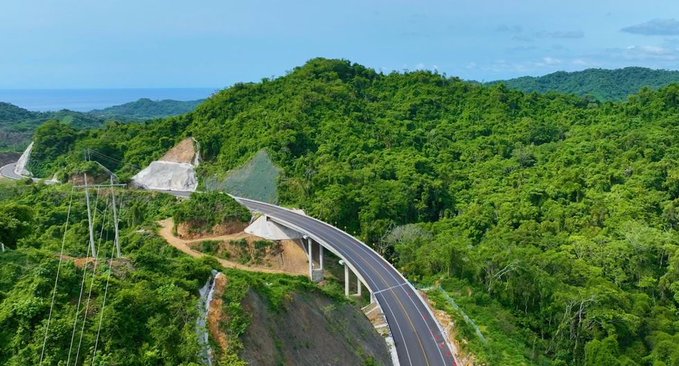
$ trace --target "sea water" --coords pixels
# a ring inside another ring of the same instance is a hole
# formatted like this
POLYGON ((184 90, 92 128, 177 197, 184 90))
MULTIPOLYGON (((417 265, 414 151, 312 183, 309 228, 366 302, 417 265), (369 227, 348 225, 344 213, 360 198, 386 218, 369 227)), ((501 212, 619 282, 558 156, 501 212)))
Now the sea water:
POLYGON ((161 100, 168 99, 182 101, 189 101, 207 98, 216 92, 219 88, 145 88, 143 89, 12 89, 0 89, 0 102, 7 102, 32 111, 55 111, 66 109, 74 111, 85 112, 135 101, 141 98, 148 98, 154 100, 161 100))

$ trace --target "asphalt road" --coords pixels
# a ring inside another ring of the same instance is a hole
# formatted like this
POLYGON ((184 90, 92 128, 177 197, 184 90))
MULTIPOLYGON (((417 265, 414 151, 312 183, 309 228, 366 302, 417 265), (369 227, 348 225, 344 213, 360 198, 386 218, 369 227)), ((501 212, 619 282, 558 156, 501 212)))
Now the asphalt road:
POLYGON ((275 221, 297 227, 316 241, 330 246, 355 267, 382 307, 394 339, 400 364, 417 366, 432 365, 456 365, 455 360, 436 320, 427 305, 408 281, 388 262, 366 245, 348 234, 324 222, 277 206, 242 198, 235 198, 248 208, 265 214, 275 221))
POLYGON ((4 177, 16 180, 17 180, 24 178, 14 173, 14 168, 15 170, 16 163, 13 163, 0 167, 0 174, 4 177))

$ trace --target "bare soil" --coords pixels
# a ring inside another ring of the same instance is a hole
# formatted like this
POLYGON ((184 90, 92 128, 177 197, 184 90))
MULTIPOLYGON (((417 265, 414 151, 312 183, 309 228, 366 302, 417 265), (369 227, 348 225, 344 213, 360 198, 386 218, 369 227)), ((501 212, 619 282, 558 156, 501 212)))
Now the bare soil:
POLYGON ((186 239, 200 239, 208 236, 215 236, 235 234, 243 231, 248 225, 247 223, 237 222, 230 222, 214 226, 209 233, 196 232, 190 223, 184 223, 177 225, 176 231, 179 238, 186 239))
POLYGON ((190 137, 183 140, 167 152, 160 160, 163 161, 179 163, 193 163, 196 155, 195 143, 192 137, 190 137))
POLYGON ((226 352, 228 345, 228 338, 226 334, 220 330, 222 323, 227 321, 223 312, 223 301, 222 297, 226 286, 228 282, 227 277, 221 272, 215 276, 215 285, 213 299, 208 310, 208 317, 207 321, 208 325, 208 329, 213 339, 217 341, 222 353, 226 352))
MULTIPOLYGON (((262 260, 261 264, 246 264, 240 263, 236 260, 229 260, 222 258, 216 258, 223 267, 259 272, 278 273, 300 275, 304 275, 308 273, 308 264, 306 254, 299 243, 289 240, 285 240, 281 242, 281 252, 274 256, 268 256, 262 260)), ((219 241, 224 243, 228 243, 234 240, 245 239, 250 243, 264 239, 242 232, 227 235, 207 236, 191 239, 183 239, 175 236, 172 231, 174 224, 172 219, 168 219, 157 222, 160 226, 159 234, 172 246, 189 255, 196 257, 207 255, 197 250, 203 241, 219 241)))
POLYGON ((243 305, 248 313, 252 315, 252 321, 243 338, 244 350, 240 356, 251 365, 365 365, 370 358, 378 365, 390 365, 391 361, 384 338, 377 333, 370 322, 358 309, 347 303, 340 303, 320 294, 292 294, 281 310, 274 312, 270 309, 264 296, 251 290, 244 300, 243 305))
MULTIPOLYGON (((111 267, 113 270, 113 272, 117 278, 121 278, 134 269, 132 262, 126 258, 114 258, 111 262, 111 267)), ((97 260, 93 257, 73 257, 65 255, 62 255, 62 259, 66 261, 71 261, 78 268, 82 269, 88 266, 92 267, 97 260)), ((100 258, 98 262, 97 266, 108 265, 108 259, 103 260, 100 258)))

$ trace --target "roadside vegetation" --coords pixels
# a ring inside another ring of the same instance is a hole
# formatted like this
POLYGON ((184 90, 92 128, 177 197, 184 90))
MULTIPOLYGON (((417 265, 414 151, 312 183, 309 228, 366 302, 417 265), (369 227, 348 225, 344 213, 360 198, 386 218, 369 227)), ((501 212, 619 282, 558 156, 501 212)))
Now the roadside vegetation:
POLYGON ((80 161, 83 147, 96 149, 117 160, 104 163, 124 180, 186 136, 193 136, 200 144, 204 163, 199 166, 200 176, 218 176, 247 162, 264 148, 282 171, 278 179, 278 201, 338 226, 365 240, 416 282, 425 285, 437 283, 460 304, 453 316, 465 313, 475 321, 488 342, 468 337, 469 347, 479 351, 479 360, 490 364, 657 365, 679 363, 679 235, 679 145, 679 85, 643 90, 622 102, 604 102, 570 95, 525 93, 501 85, 485 86, 425 71, 383 74, 346 61, 315 59, 282 77, 234 86, 214 95, 190 114, 140 125, 110 124, 101 129, 64 135, 65 150, 52 153, 47 145, 37 143, 50 131, 37 130, 35 151, 55 158, 34 162, 50 173, 80 161))
POLYGON ((249 223, 251 216, 251 212, 228 195, 220 192, 208 192, 206 193, 193 193, 189 200, 185 200, 177 205, 174 212, 173 218, 175 225, 175 229, 184 223, 188 228, 190 233, 203 234, 211 234, 217 226, 230 226, 234 225, 240 228, 242 224, 249 223))

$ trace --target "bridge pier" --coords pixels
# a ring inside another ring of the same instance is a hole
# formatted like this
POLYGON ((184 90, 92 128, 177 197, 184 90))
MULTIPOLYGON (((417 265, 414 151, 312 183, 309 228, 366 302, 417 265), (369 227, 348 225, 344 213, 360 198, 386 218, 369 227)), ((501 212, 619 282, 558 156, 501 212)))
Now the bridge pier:
POLYGON ((313 281, 313 242, 311 238, 307 237, 307 252, 309 259, 309 276, 313 281))
POLYGON ((347 264, 346 263, 342 263, 344 264, 345 280, 345 296, 348 297, 350 296, 350 285, 349 268, 347 264))
POLYGON ((315 266, 314 259, 314 249, 313 251, 314 244, 313 240, 309 237, 305 237, 306 241, 306 245, 305 246, 307 251, 309 263, 309 278, 314 282, 319 282, 323 280, 324 276, 323 250, 323 246, 319 243, 318 244, 319 251, 318 258, 318 267, 315 266))

